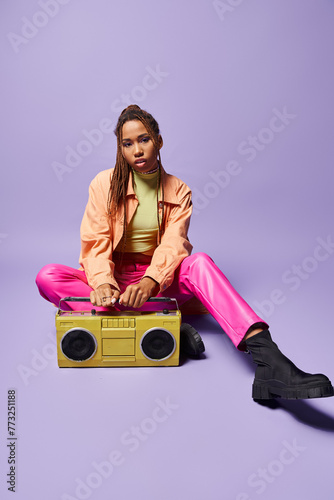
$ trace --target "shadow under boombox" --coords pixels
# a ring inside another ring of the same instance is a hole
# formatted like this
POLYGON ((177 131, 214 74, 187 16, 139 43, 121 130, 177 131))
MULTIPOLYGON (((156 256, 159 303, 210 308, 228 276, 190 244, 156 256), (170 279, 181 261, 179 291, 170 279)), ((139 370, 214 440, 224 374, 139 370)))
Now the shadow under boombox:
POLYGON ((176 303, 176 309, 164 309, 157 311, 97 311, 93 309, 89 311, 65 311, 61 309, 61 302, 81 301, 86 302, 91 301, 86 297, 68 297, 61 299, 56 316, 57 343, 58 363, 59 367, 96 367, 151 366, 179 366, 181 314, 178 308, 176 299, 157 297, 149 299, 150 302, 172 302, 176 303))

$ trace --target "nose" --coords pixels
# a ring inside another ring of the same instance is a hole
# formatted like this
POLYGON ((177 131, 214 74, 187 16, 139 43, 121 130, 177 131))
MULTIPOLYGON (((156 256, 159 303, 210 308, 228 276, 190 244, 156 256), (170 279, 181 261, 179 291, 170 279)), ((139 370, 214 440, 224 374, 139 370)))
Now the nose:
POLYGON ((143 153, 142 148, 140 143, 136 142, 134 145, 134 155, 137 157, 139 157, 143 155, 143 153))

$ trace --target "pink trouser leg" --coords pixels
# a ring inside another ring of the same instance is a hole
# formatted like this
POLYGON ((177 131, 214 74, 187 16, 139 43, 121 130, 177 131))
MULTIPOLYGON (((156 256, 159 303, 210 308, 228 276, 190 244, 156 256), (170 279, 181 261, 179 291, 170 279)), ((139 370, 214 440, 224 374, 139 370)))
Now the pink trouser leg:
MULTIPOLYGON (((72 296, 75 297, 89 297, 92 288, 88 284, 84 271, 77 270, 68 266, 57 264, 50 264, 43 267, 39 272, 36 278, 36 283, 42 297, 49 301, 58 307, 61 298, 72 296)), ((70 305, 62 303, 62 309, 67 310, 89 310, 93 307, 91 303, 79 302, 71 302, 70 305)))
POLYGON ((256 323, 262 323, 264 327, 268 326, 266 322, 258 316, 232 286, 228 280, 209 256, 204 253, 196 253, 184 259, 175 274, 174 280, 171 286, 166 290, 166 294, 176 298, 180 297, 183 303, 182 297, 191 294, 195 296, 201 301, 231 339, 235 346, 238 346, 249 328, 256 323))

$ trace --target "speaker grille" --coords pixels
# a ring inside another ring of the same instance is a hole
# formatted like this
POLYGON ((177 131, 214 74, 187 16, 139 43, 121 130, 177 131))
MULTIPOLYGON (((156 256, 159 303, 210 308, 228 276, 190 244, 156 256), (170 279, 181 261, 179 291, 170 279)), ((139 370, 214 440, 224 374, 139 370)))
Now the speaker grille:
POLYGON ((85 361, 89 359, 95 354, 97 347, 96 339, 93 334, 87 330, 82 328, 74 328, 66 332, 61 341, 61 350, 66 357, 70 360, 75 361, 85 361))
POLYGON ((140 346, 141 350, 145 357, 151 360, 157 361, 161 361, 167 359, 174 353, 176 346, 175 338, 168 330, 160 328, 152 328, 146 332, 142 337, 140 346))

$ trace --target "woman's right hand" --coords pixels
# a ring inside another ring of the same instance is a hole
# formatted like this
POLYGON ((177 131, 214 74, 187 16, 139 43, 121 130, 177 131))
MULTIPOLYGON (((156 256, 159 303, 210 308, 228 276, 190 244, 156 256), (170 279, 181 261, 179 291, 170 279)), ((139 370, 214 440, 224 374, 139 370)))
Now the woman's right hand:
POLYGON ((90 300, 92 304, 96 306, 100 306, 104 307, 113 306, 120 295, 120 292, 110 284, 102 284, 95 290, 90 293, 90 300))

